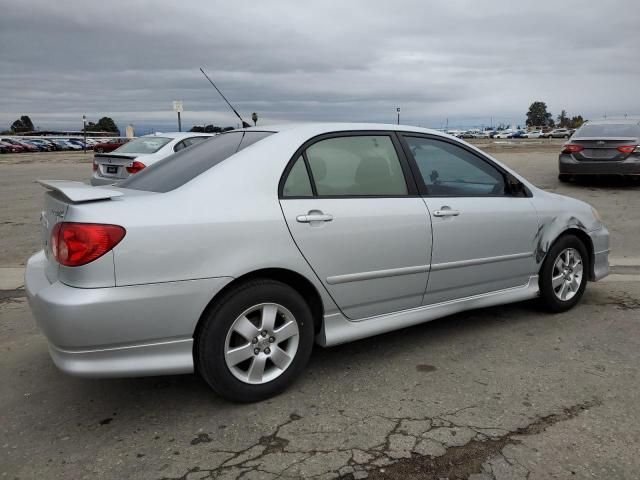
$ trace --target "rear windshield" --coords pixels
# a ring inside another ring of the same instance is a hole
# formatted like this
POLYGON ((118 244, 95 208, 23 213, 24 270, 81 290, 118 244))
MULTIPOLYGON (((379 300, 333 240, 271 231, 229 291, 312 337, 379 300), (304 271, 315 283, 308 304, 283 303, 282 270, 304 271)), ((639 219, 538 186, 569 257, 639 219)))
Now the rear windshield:
POLYGON ((604 138, 611 137, 640 137, 640 126, 632 124, 610 124, 587 124, 583 126, 576 132, 575 137, 600 137, 604 138))
POLYGON ((143 137, 135 139, 125 144, 117 149, 117 153, 126 153, 149 154, 155 153, 161 148, 172 140, 172 138, 162 137, 157 137, 143 137))
POLYGON ((170 191, 183 185, 210 168, 226 159, 237 152, 273 134, 273 132, 259 132, 255 131, 247 132, 240 131, 221 134, 182 150, 146 168, 140 172, 117 184, 117 186, 124 188, 157 192, 162 193, 170 191))

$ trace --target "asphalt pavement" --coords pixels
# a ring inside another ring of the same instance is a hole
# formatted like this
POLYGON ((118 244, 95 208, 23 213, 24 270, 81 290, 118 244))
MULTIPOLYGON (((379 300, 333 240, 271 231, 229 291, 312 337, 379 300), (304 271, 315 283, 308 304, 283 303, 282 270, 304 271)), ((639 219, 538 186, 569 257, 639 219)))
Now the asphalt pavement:
POLYGON ((261 403, 240 406, 220 399, 195 375, 145 378, 86 380, 60 374, 48 357, 46 341, 34 324, 22 290, 22 269, 28 256, 39 248, 38 216, 43 190, 32 182, 37 178, 88 179, 91 158, 82 154, 37 156, 4 155, 0 157, 0 410, 0 478, 123 479, 269 479, 273 478, 512 479, 586 478, 629 479, 640 478, 640 375, 640 184, 611 178, 566 185, 557 182, 557 146, 546 143, 481 145, 485 149, 543 188, 588 201, 600 211, 612 234, 613 275, 601 282, 589 284, 582 302, 571 312, 552 315, 541 312, 534 301, 468 312, 429 323, 329 349, 316 348, 306 372, 285 394, 261 403))

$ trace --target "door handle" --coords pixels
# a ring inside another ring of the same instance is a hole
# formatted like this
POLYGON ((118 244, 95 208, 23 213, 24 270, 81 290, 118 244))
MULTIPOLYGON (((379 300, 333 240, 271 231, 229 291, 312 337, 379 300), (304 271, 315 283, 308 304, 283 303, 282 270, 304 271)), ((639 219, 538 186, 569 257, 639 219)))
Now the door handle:
POLYGON ((328 222, 333 220, 333 216, 329 214, 317 213, 310 213, 306 215, 300 215, 296 217, 296 220, 301 223, 322 222, 328 222))
POLYGON ((454 210, 448 207, 443 207, 439 210, 435 210, 433 213, 434 216, 439 217, 449 217, 461 215, 459 210, 454 210))

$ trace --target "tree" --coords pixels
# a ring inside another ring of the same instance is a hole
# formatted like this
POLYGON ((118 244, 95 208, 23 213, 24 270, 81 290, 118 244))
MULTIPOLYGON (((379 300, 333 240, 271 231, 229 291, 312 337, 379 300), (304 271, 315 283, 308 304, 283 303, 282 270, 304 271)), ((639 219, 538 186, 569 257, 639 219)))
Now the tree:
POLYGON ((119 130, 116 124, 112 118, 108 117, 101 117, 97 123, 91 122, 87 122, 86 127, 86 132, 99 131, 103 131, 117 133, 119 134, 119 130))
POLYGON ((190 131, 192 132, 205 133, 220 133, 224 130, 221 127, 210 124, 209 124, 205 126, 193 126, 190 131))
POLYGON ((227 126, 222 129, 223 132, 225 132, 229 131, 234 130, 234 127, 230 126, 227 126))
POLYGON ((541 101, 534 101, 530 106, 526 116, 527 116, 526 125, 529 126, 551 126, 553 123, 553 119, 551 113, 548 113, 546 103, 541 101))
POLYGON ((567 128, 569 125, 569 119, 566 110, 562 109, 561 113, 557 118, 558 122, 558 126, 561 128, 567 128))
POLYGON ((99 130, 111 132, 115 132, 119 133, 119 129, 113 119, 109 117, 103 117, 98 120, 97 124, 96 124, 99 130))
POLYGON ((24 115, 20 117, 20 119, 25 128, 30 132, 35 130, 34 124, 33 123, 28 115, 24 115))
POLYGON ((35 128, 29 116, 27 115, 22 115, 21 117, 13 122, 10 128, 13 133, 24 132, 31 132, 35 130, 35 128))
POLYGON ((573 116, 569 122, 569 127, 572 128, 576 128, 574 129, 580 128, 585 121, 581 115, 576 115, 578 116, 573 116))

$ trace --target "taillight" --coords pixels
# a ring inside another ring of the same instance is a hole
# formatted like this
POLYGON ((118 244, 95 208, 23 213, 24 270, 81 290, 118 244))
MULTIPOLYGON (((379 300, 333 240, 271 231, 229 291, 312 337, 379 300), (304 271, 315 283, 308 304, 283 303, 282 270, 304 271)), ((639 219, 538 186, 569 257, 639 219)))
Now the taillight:
POLYGON ((84 265, 97 259, 114 248, 122 239, 127 231, 122 227, 117 225, 63 222, 59 222, 52 230, 50 243, 54 257, 62 265, 71 267, 84 265))
POLYGON ((562 153, 566 154, 570 154, 577 153, 583 150, 584 148, 583 146, 574 144, 565 144, 563 148, 562 153))
POLYGON ((137 173, 146 167, 145 166, 144 164, 138 161, 133 161, 130 165, 126 167, 127 172, 131 174, 133 174, 137 173))
POLYGON ((635 152, 633 151, 638 151, 639 146, 635 145, 624 145, 626 146, 621 146, 617 147, 617 150, 622 153, 629 154, 635 152))
POLYGON ((93 170, 94 172, 98 171, 98 164, 95 160, 93 163, 93 170))

